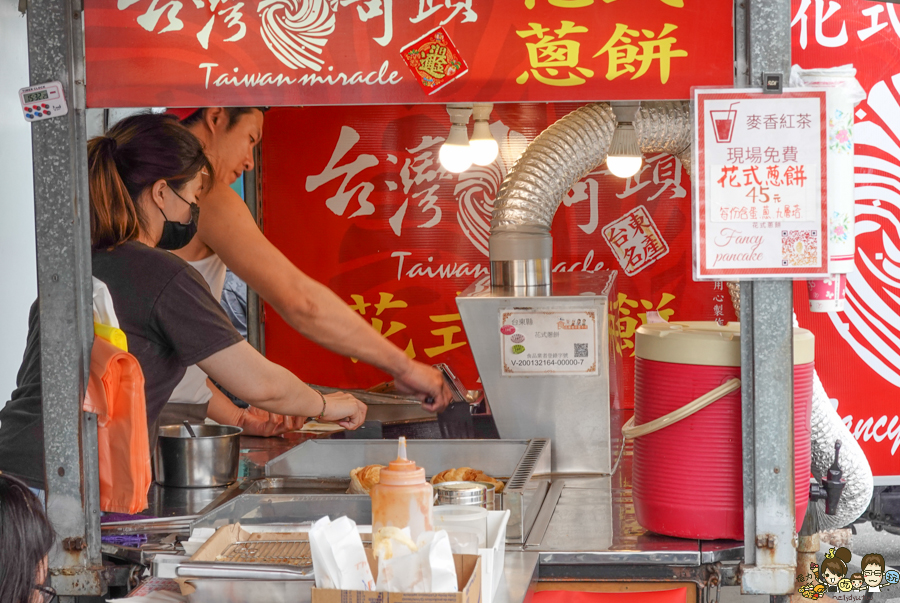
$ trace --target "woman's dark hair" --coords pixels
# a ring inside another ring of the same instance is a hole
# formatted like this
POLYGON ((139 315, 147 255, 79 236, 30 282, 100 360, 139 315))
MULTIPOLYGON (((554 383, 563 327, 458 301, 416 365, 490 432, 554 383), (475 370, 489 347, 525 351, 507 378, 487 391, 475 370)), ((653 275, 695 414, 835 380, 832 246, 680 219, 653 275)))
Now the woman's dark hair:
POLYGON ((824 578, 824 572, 828 570, 834 575, 842 577, 846 575, 848 569, 847 565, 850 561, 852 557, 850 550, 844 547, 835 549, 834 556, 824 559, 820 568, 820 577, 824 578))
POLYGON ((52 546, 55 538, 54 531, 45 514, 41 502, 25 483, 8 475, 0 473, 0 600, 4 603, 30 603, 35 589, 42 585, 36 584, 38 569, 52 546))
POLYGON ((212 167, 199 140, 172 116, 156 114, 137 114, 118 122, 104 136, 91 139, 88 144, 89 193, 90 199, 91 241, 93 249, 114 247, 126 241, 137 239, 147 224, 144 208, 137 201, 141 194, 159 180, 165 180, 173 189, 179 189, 204 169, 213 177, 212 167))
MULTIPOLYGON (((229 121, 226 127, 226 131, 234 127, 241 116, 250 113, 255 110, 265 113, 268 109, 267 107, 223 107, 228 117, 229 121)), ((206 108, 201 108, 182 120, 181 122, 184 126, 188 127, 198 122, 203 118, 206 108)))

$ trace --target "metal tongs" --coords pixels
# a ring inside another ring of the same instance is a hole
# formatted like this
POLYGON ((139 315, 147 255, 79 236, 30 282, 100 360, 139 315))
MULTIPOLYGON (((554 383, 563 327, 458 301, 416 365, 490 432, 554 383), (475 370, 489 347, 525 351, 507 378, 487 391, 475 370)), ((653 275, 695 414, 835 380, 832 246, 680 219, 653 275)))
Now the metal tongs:
MULTIPOLYGON (((479 396, 471 397, 463 384, 445 362, 432 365, 440 371, 452 394, 453 400, 446 410, 436 415, 442 438, 447 439, 475 439, 474 425, 471 414, 471 407, 478 402, 479 396)), ((316 385, 311 385, 312 388, 323 393, 331 393, 339 391, 343 391, 351 394, 361 401, 367 404, 410 405, 418 405, 422 402, 413 396, 396 394, 393 382, 387 382, 366 390, 340 390, 336 388, 316 385)), ((435 401, 430 397, 424 401, 429 404, 435 401)))
POLYGON ((475 439, 474 423, 472 418, 470 402, 467 397, 468 391, 445 362, 434 365, 441 373, 452 394, 453 400, 445 410, 437 415, 438 424, 443 439, 475 439))
POLYGON ((365 404, 370 405, 393 405, 416 406, 421 404, 420 400, 411 395, 391 393, 390 392, 395 391, 393 387, 393 382, 386 382, 368 390, 352 389, 344 389, 310 384, 311 388, 324 394, 339 392, 349 393, 365 404))

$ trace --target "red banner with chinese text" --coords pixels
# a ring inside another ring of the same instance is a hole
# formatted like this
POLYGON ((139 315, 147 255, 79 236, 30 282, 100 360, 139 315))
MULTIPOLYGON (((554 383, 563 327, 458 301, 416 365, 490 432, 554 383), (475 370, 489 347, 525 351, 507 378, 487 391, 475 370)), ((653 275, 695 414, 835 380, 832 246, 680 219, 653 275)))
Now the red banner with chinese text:
POLYGON ((731 85, 733 79, 732 2, 689 0, 429 0, 398 2, 394 0, 261 0, 251 3, 231 0, 85 0, 85 27, 87 102, 89 107, 202 106, 265 106, 473 102, 508 102, 688 98, 691 85, 731 85))
POLYGON ((893 4, 854 0, 826 3, 821 0, 793 0, 792 7, 793 62, 805 68, 822 68, 852 64, 858 69, 857 78, 869 96, 856 108, 854 129, 855 155, 856 271, 849 276, 845 311, 822 314, 809 313, 807 290, 803 282, 795 285, 795 305, 800 325, 816 334, 816 365, 825 390, 865 452, 878 484, 900 484, 900 412, 896 403, 900 396, 900 235, 900 53, 900 8, 893 4))
MULTIPOLYGON (((458 176, 442 170, 436 156, 448 128, 443 106, 323 107, 273 110, 267 113, 262 152, 263 225, 267 237, 303 270, 331 288, 384 336, 423 363, 447 362, 469 388, 479 388, 478 375, 453 298, 475 281, 488 275, 487 241, 494 197, 513 162, 536 135, 579 105, 497 105, 491 118, 491 131, 500 144, 500 157, 490 167, 473 167, 458 176)), ((635 329, 647 321, 647 311, 657 311, 665 320, 735 320, 729 296, 722 283, 694 283, 691 277, 690 180, 675 156, 650 154, 639 173, 625 181, 609 174, 603 165, 575 186, 560 206, 552 227, 556 271, 618 270, 619 331, 622 338, 627 408, 633 404, 633 361, 635 329)), ((387 378, 377 370, 327 352, 298 335, 269 307, 266 313, 266 355, 311 382, 340 387, 369 387, 387 378)))

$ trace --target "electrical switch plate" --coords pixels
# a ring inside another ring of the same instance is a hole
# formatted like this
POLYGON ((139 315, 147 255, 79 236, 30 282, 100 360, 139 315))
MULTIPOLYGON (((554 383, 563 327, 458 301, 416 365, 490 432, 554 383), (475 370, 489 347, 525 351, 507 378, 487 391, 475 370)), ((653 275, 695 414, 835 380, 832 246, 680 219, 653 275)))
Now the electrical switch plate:
POLYGON ((781 94, 783 91, 782 74, 778 73, 763 73, 763 90, 765 93, 776 94, 781 94))

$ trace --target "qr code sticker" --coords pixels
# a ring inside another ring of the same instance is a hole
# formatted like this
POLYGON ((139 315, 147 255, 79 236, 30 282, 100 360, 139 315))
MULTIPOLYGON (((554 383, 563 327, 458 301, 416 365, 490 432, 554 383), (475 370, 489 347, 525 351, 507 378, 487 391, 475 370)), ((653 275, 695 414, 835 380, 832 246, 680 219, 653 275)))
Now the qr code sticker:
POLYGON ((574 343, 574 358, 587 358, 589 354, 588 353, 588 343, 574 343))
POLYGON ((789 267, 815 266, 818 262, 819 247, 818 230, 782 230, 782 267, 789 267))

